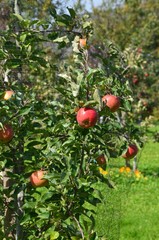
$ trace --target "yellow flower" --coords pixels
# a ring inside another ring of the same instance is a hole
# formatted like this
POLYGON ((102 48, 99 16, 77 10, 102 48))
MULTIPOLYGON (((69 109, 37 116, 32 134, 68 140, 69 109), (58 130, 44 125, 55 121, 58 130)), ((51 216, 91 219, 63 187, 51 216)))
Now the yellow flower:
POLYGON ((131 172, 131 168, 129 167, 124 166, 123 168, 122 166, 119 170, 120 173, 124 173, 123 172, 127 173, 131 172))
POLYGON ((141 176, 141 173, 137 168, 134 172, 135 176, 138 178, 142 177, 141 176))
POLYGON ((100 166, 99 168, 99 172, 103 175, 107 175, 108 173, 108 171, 103 170, 100 166))
POLYGON ((119 170, 120 174, 121 173, 125 171, 125 167, 121 167, 119 170))
POLYGON ((130 167, 125 167, 125 171, 128 173, 131 172, 131 171, 130 167))

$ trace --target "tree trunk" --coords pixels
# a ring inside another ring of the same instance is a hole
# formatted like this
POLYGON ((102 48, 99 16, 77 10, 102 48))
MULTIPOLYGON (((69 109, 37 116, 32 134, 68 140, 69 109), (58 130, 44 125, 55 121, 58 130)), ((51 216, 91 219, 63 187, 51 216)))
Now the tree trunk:
POLYGON ((4 202, 4 234, 6 239, 14 239, 14 234, 12 230, 12 228, 15 223, 15 214, 13 206, 14 202, 14 200, 12 196, 13 194, 13 192, 10 192, 10 188, 12 187, 13 183, 11 179, 8 175, 9 172, 13 172, 13 170, 5 168, 3 172, 3 182, 4 202))

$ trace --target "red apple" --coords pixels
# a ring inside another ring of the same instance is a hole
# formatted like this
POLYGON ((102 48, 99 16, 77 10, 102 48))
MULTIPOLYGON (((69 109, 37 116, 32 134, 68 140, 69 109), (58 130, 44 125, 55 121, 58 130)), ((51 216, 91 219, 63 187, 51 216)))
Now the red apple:
POLYGON ((88 128, 92 127, 96 124, 98 117, 98 115, 95 109, 88 107, 84 107, 82 108, 81 108, 78 110, 76 118, 79 125, 84 128, 88 128))
POLYGON ((81 48, 85 48, 87 43, 87 42, 86 38, 82 38, 79 40, 79 44, 81 48))
POLYGON ((103 153, 102 155, 98 156, 96 160, 99 165, 103 165, 106 164, 106 159, 103 153))
POLYGON ((142 53, 142 48, 138 48, 137 51, 137 53, 140 53, 138 54, 142 53))
POLYGON ((125 154, 121 156, 127 160, 129 160, 136 156, 136 155, 138 151, 138 149, 136 145, 134 144, 130 144, 128 147, 128 148, 125 154))
POLYGON ((14 93, 14 91, 10 90, 6 90, 8 91, 5 91, 3 98, 5 100, 9 100, 12 96, 14 93))
POLYGON ((146 101, 141 102, 143 103, 143 106, 147 107, 148 106, 148 102, 146 101))
POLYGON ((136 84, 140 81, 137 79, 133 79, 133 84, 137 85, 136 84))
POLYGON ((136 84, 140 81, 139 80, 137 75, 133 75, 132 81, 135 85, 136 84))
POLYGON ((147 77, 149 76, 149 73, 145 73, 144 76, 147 77))
POLYGON ((107 105, 105 106, 109 107, 110 111, 113 112, 117 111, 120 106, 120 98, 116 96, 109 94, 105 95, 102 99, 102 101, 107 105))
POLYGON ((0 129, 0 142, 3 143, 8 143, 13 138, 14 134, 14 132, 12 126, 8 124, 6 124, 3 126, 4 127, 0 129))
POLYGON ((45 173, 46 173, 46 171, 40 170, 33 172, 30 177, 30 181, 32 185, 32 186, 37 187, 41 187, 47 185, 48 181, 48 180, 43 178, 45 173))

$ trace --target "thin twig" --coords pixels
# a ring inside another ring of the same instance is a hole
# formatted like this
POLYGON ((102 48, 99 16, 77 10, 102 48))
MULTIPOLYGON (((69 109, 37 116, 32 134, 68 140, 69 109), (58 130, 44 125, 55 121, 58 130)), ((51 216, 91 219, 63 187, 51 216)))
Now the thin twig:
MULTIPOLYGON (((30 29, 26 29, 24 30, 16 30, 16 33, 24 33, 28 31, 31 31, 35 33, 43 33, 41 34, 50 33, 56 32, 67 33, 73 33, 73 34, 81 36, 83 34, 81 32, 70 30, 66 30, 62 29, 61 31, 61 29, 47 30, 42 30, 30 29)), ((4 36, 4 34, 0 34, 0 36, 4 36)), ((7 31, 2 31, 5 33, 7 33, 7 31)))
POLYGON ((72 217, 75 221, 76 222, 82 237, 83 240, 84 238, 84 234, 79 222, 75 216, 72 216, 72 217))
MULTIPOLYGON (((85 78, 88 73, 88 51, 87 49, 84 53, 85 58, 84 61, 84 72, 85 78)), ((87 96, 85 97, 87 97, 87 101, 89 101, 89 83, 87 79, 87 94, 86 92, 87 96)))

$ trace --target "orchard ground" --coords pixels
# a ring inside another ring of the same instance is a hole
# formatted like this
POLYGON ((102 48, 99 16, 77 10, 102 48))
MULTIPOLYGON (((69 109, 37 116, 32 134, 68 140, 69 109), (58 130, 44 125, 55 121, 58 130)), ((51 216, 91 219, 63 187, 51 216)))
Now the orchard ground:
POLYGON ((135 175, 128 171, 124 171, 121 167, 125 165, 122 159, 115 160, 111 161, 110 168, 113 174, 120 177, 116 178, 119 183, 119 189, 111 195, 110 191, 105 190, 106 193, 105 198, 105 206, 100 205, 97 220, 97 226, 102 233, 104 232, 108 239, 111 240, 119 239, 122 240, 154 240, 159 239, 159 223, 158 219, 159 215, 159 153, 159 141, 154 143, 154 134, 159 131, 159 125, 147 129, 147 139, 145 144, 143 148, 138 155, 139 159, 138 166, 140 172, 135 175), (121 172, 118 170, 121 169, 121 172), (125 182, 126 186, 124 187, 125 182), (112 218, 110 219, 111 214, 112 218), (105 218, 105 222, 103 222, 105 218))

